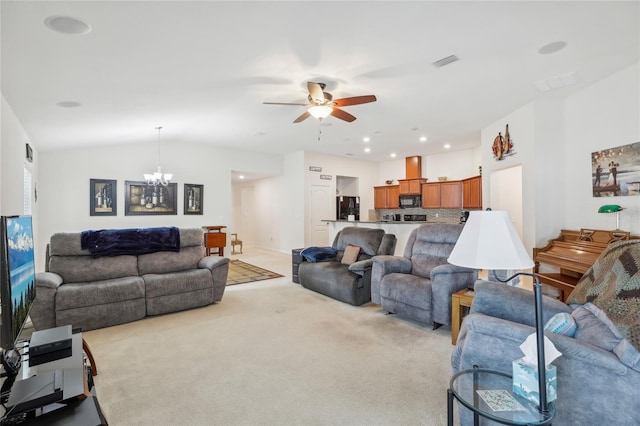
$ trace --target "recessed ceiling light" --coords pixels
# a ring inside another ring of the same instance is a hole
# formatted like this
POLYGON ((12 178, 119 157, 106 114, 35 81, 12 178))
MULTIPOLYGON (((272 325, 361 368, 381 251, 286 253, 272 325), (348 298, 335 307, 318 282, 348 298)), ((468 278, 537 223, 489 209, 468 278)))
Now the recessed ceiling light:
POLYGON ((420 142, 425 142, 427 141, 427 137, 425 136, 423 136, 419 138, 420 142))
POLYGON ((541 47, 538 51, 539 54, 549 54, 554 53, 566 47, 567 43, 563 41, 557 41, 548 44, 541 47))
POLYGON ((75 108, 81 106, 81 103, 76 101, 63 101, 56 103, 57 106, 63 108, 75 108))
POLYGON ((390 156, 391 158, 395 158, 396 157, 396 153, 391 153, 390 156))
POLYGON ((367 148, 364 148, 364 152, 366 153, 370 153, 371 149, 369 147, 365 147, 367 148))
POLYGON ((444 147, 446 149, 448 149, 452 146, 449 144, 445 144, 444 147))
POLYGON ((71 17, 61 16, 53 16, 46 18, 44 22, 47 27, 53 31, 64 34, 87 34, 92 30, 91 26, 80 20, 71 17))
POLYGON ((370 138, 368 137, 364 137, 363 140, 365 142, 369 142, 370 140, 370 138))
POLYGON ((239 175, 238 177, 239 179, 243 179, 246 177, 243 175, 239 175))

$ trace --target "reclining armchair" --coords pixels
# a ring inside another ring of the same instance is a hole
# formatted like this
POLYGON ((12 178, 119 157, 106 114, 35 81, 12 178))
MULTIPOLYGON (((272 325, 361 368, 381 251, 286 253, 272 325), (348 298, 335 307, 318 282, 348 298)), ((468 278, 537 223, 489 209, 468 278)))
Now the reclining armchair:
POLYGON ((464 226, 457 224, 434 223, 422 225, 413 230, 409 237, 403 256, 378 256, 373 259, 372 280, 372 302, 380 304, 385 311, 426 324, 433 324, 434 328, 451 324, 451 297, 453 293, 468 287, 472 287, 477 278, 477 271, 449 264, 447 260, 464 226))
MULTIPOLYGON (((615 272, 600 276, 611 281, 612 285, 590 292, 588 297, 593 303, 572 299, 579 290, 580 282, 568 300, 570 306, 547 296, 543 296, 543 320, 548 323, 556 314, 575 319, 573 336, 546 331, 545 334, 562 354, 551 363, 556 366, 558 396, 554 402, 556 410, 553 425, 637 425, 640 414, 637 392, 640 381, 640 354, 623 335, 612 328, 616 312, 626 312, 629 318, 635 317, 635 324, 620 327, 619 332, 635 330, 631 337, 640 329, 640 318, 637 307, 638 297, 629 297, 631 288, 640 285, 640 273, 635 265, 640 261, 640 242, 636 242, 635 255, 619 262, 615 272), (617 286, 620 296, 602 305, 611 307, 610 313, 597 313, 598 298, 614 295, 617 286), (625 300, 635 304, 636 308, 620 310, 625 300), (630 278, 635 282, 632 286, 620 284, 620 278, 630 278), (629 269, 623 273, 625 260, 629 269)), ((465 317, 451 360, 452 373, 478 366, 511 374, 513 361, 523 356, 520 346, 529 335, 536 332, 533 296, 531 291, 494 282, 479 280, 476 284, 471 313, 465 317)), ((459 404, 460 425, 474 425, 471 412, 459 404)), ((636 337, 635 345, 640 347, 640 337, 636 337)), ((569 330, 564 320, 563 328, 569 330)))
POLYGON ((327 261, 313 262, 304 259, 299 266, 298 272, 300 284, 304 287, 349 304, 359 306, 371 300, 371 279, 372 257, 378 255, 389 255, 394 253, 397 238, 392 234, 387 234, 381 229, 354 227, 346 227, 337 234, 332 245, 337 252, 336 257, 327 261), (350 246, 359 248, 357 256, 353 262, 346 260, 345 251, 350 246))

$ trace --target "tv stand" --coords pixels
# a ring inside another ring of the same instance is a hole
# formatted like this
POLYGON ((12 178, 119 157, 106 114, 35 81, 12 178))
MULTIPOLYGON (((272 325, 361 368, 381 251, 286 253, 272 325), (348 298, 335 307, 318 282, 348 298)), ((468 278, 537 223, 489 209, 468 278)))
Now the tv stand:
MULTIPOLYGON (((89 348, 78 329, 73 331, 70 356, 29 367, 28 357, 25 356, 17 375, 5 377, 2 387, 10 390, 6 403, 7 413, 0 409, 0 426, 18 423, 25 426, 56 425, 106 425, 107 423, 100 409, 93 387, 92 375, 97 372, 92 354, 82 351, 89 348)), ((28 343, 19 351, 28 354, 28 343)))

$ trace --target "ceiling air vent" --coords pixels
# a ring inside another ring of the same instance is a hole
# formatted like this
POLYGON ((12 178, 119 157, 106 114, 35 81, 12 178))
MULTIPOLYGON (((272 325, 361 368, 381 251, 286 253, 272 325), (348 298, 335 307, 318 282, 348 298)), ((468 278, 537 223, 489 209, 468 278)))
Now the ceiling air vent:
POLYGON ((460 59, 455 55, 451 55, 446 57, 432 63, 433 66, 438 67, 442 67, 458 60, 460 59))

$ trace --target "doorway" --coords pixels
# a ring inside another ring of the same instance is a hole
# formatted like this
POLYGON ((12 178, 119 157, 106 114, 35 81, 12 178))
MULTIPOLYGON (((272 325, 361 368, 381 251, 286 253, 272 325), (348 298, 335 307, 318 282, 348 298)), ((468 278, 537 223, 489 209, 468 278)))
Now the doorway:
POLYGON ((518 165, 513 167, 496 171, 491 174, 490 179, 490 202, 489 206, 494 210, 502 210, 507 211, 512 222, 521 240, 524 241, 523 234, 523 212, 522 189, 522 166, 518 165))

